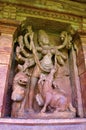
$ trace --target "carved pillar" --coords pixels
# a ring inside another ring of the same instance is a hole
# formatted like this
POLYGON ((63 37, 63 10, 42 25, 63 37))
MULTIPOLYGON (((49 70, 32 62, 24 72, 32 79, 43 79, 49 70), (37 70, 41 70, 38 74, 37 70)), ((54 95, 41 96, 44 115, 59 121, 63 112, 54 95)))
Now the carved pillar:
POLYGON ((0 38, 0 117, 3 117, 4 115, 5 110, 6 96, 7 91, 8 87, 8 82, 9 74, 11 66, 11 62, 13 47, 13 41, 14 35, 16 32, 17 28, 17 24, 15 25, 11 25, 13 24, 12 21, 8 23, 9 19, 6 24, 6 20, 3 24, 1 20, 0 22, 0 35, 1 33, 0 38))
POLYGON ((81 42, 81 47, 79 48, 78 59, 77 57, 78 61, 77 63, 78 67, 79 75, 80 79, 81 87, 82 101, 83 105, 84 117, 86 117, 86 33, 82 34, 80 34, 81 42))
POLYGON ((74 49, 73 47, 70 53, 70 57, 69 55, 70 59, 69 57, 70 61, 69 59, 70 65, 70 71, 71 69, 70 74, 71 80, 72 92, 72 96, 73 94, 72 99, 74 104, 72 104, 76 107, 77 111, 77 116, 82 117, 84 116, 83 113, 82 99, 81 94, 81 90, 79 77, 78 72, 78 68, 76 64, 77 60, 76 54, 74 50, 74 49))

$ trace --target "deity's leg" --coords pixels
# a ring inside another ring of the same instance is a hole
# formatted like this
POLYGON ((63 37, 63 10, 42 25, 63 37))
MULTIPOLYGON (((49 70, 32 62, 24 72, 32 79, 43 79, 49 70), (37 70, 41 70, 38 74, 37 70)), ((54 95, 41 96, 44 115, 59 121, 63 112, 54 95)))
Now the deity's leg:
POLYGON ((33 71, 33 74, 32 74, 30 87, 29 98, 29 109, 32 110, 33 110, 33 103, 35 94, 34 90, 35 92, 36 83, 37 85, 38 78, 40 75, 41 70, 39 70, 41 69, 37 66, 36 65, 33 71))
POLYGON ((38 78, 34 77, 31 78, 31 83, 29 95, 29 109, 33 109, 32 108, 33 103, 34 97, 35 92, 34 94, 35 87, 37 83, 38 78))

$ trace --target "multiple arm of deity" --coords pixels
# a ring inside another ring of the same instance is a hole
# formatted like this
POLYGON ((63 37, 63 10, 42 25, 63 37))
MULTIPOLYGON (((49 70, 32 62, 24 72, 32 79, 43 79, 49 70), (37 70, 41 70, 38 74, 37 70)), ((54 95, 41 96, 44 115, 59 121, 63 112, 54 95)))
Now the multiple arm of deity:
POLYGON ((18 38, 18 42, 19 46, 17 46, 16 51, 16 58, 18 62, 19 64, 22 63, 18 61, 21 61, 21 59, 24 63, 25 65, 27 61, 27 66, 26 68, 33 66, 36 63, 39 67, 41 69, 44 71, 45 71, 43 67, 41 66, 40 61, 40 60, 43 56, 48 54, 49 53, 50 53, 56 57, 56 62, 60 65, 64 65, 64 63, 67 58, 61 51, 61 50, 65 48, 70 49, 72 45, 71 40, 72 40, 70 36, 71 35, 68 35, 66 31, 63 31, 60 36, 61 42, 62 42, 61 45, 57 46, 58 45, 54 46, 50 44, 50 42, 48 34, 43 30, 39 30, 37 38, 38 44, 40 46, 36 46, 34 39, 34 31, 33 33, 32 28, 33 27, 29 26, 27 28, 28 32, 23 36, 21 34, 18 38))

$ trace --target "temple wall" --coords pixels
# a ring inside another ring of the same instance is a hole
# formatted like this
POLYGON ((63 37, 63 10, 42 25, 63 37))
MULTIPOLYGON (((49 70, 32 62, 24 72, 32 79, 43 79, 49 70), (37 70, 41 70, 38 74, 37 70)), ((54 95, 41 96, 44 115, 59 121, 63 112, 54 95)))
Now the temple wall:
MULTIPOLYGON (((83 112, 80 114, 84 113, 84 116, 81 117, 86 117, 86 42, 86 17, 83 13, 83 11, 80 12, 82 13, 77 13, 79 10, 77 9, 78 11, 74 11, 74 9, 72 13, 70 12, 72 11, 67 9, 69 8, 64 6, 64 4, 60 3, 56 5, 55 10, 54 11, 54 6, 50 6, 53 4, 51 3, 50 5, 49 0, 46 4, 40 5, 40 4, 39 0, 32 6, 32 4, 31 2, 28 6, 26 3, 21 3, 21 5, 18 5, 20 4, 16 2, 15 1, 14 6, 12 2, 8 3, 0 2, 0 12, 1 10, 0 17, 0 99, 0 117, 4 117, 5 112, 6 98, 7 90, 9 86, 8 87, 8 82, 11 66, 12 62, 13 50, 14 44, 13 44, 19 30, 21 23, 27 19, 29 20, 29 17, 38 18, 45 21, 45 20, 49 20, 57 22, 60 22, 73 26, 74 29, 75 27, 75 30, 78 30, 80 37, 81 41, 79 49, 79 53, 77 54, 77 58, 76 62, 77 62, 78 73, 80 85, 81 93, 80 91, 82 102, 83 103, 79 105, 82 106, 83 106, 83 112), (58 11, 57 7, 58 9, 59 7, 60 11, 58 11), (63 7, 65 8, 64 10, 63 7)), ((52 130, 53 128, 56 129, 66 130, 71 128, 71 130, 75 129, 79 130, 83 129, 82 130, 86 128, 86 119, 83 120, 79 118, 77 122, 77 119, 65 120, 62 123, 58 124, 58 119, 54 126, 52 126, 51 127, 53 121, 51 121, 51 125, 50 124, 48 125, 45 123, 41 122, 41 120, 40 119, 39 124, 35 123, 35 127, 33 124, 34 124, 34 121, 31 125, 29 120, 26 125, 26 122, 27 121, 21 122, 25 125, 25 127, 20 123, 21 121, 17 119, 16 123, 15 124, 15 129, 21 130, 22 129, 50 129, 52 130), (42 127, 43 125, 44 127, 44 128, 42 127), (40 126, 38 125, 41 124, 40 126), (65 123, 65 128, 64 126, 65 123), (71 121, 71 125, 70 123, 71 121), (28 125, 29 123, 29 127, 28 125)), ((7 122, 6 120, 2 119, 0 122, 0 128, 4 130, 4 128, 7 129, 7 125, 9 124, 9 130, 14 128, 14 122, 16 121, 11 119, 11 120, 7 122), (5 126, 3 129, 2 121, 3 123, 4 121, 5 126)), ((86 8, 81 7, 81 10, 83 10, 86 8)))

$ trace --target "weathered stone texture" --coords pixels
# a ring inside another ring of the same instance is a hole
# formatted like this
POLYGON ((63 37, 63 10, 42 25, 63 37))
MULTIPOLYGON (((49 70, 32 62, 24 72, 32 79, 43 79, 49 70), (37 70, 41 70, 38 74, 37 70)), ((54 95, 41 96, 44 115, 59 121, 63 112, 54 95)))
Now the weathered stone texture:
POLYGON ((86 72, 81 75, 80 76, 81 87, 82 93, 82 99, 83 105, 84 115, 86 118, 86 72))
POLYGON ((0 64, 5 64, 9 65, 10 61, 10 59, 12 51, 12 38, 11 37, 2 35, 1 37, 0 35, 0 64))
POLYGON ((5 106, 6 101, 6 97, 8 86, 8 80, 10 71, 12 58, 13 46, 13 38, 16 28, 15 26, 7 25, 5 27, 5 24, 0 24, 0 35, 1 33, 0 38, 0 117, 3 117, 4 116, 5 106))
POLYGON ((8 73, 8 65, 1 65, 0 63, 0 116, 2 116, 3 112, 2 112, 4 108, 5 99, 4 99, 6 95, 6 90, 7 92, 6 88, 7 90, 8 81, 7 83, 8 73))

